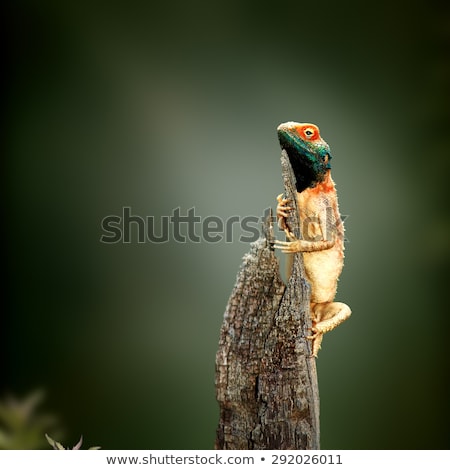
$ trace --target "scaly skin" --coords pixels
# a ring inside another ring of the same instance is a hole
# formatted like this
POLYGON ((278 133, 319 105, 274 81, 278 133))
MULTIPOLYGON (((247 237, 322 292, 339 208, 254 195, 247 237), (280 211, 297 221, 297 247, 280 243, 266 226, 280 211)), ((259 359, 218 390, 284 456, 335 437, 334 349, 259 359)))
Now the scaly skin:
POLYGON ((303 256, 306 276, 311 288, 311 301, 312 335, 307 338, 312 340, 312 353, 316 358, 320 348, 324 333, 332 330, 348 318, 351 314, 351 310, 345 303, 334 302, 338 279, 343 267, 344 251, 344 229, 339 212, 336 189, 331 177, 330 162, 331 158, 329 146, 320 136, 319 128, 313 124, 301 124, 293 122, 288 122, 280 125, 277 129, 281 147, 287 152, 296 178, 297 198, 302 239, 298 240, 289 229, 286 220, 290 212, 289 200, 283 199, 282 194, 278 196, 277 216, 279 225, 285 232, 289 241, 276 241, 274 246, 291 256, 297 252, 302 252, 303 256))

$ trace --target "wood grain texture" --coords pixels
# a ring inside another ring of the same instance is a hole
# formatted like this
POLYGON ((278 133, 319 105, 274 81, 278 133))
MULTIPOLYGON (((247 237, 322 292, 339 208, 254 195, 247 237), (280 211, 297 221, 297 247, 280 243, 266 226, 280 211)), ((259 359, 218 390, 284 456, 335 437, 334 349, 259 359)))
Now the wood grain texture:
MULTIPOLYGON (((310 334, 311 322, 309 311, 309 287, 305 279, 302 257, 300 253, 294 255, 292 273, 286 286, 280 277, 278 260, 273 251, 273 218, 270 214, 264 223, 261 237, 251 245, 249 252, 245 255, 225 311, 216 358, 216 394, 220 410, 215 449, 319 449, 320 436, 319 421, 319 396, 315 360, 311 355, 311 343, 304 337, 310 334)), ((282 170, 286 196, 296 205, 295 181, 287 154, 283 152, 281 158, 282 170)), ((297 211, 288 220, 290 229, 300 238, 297 211)))

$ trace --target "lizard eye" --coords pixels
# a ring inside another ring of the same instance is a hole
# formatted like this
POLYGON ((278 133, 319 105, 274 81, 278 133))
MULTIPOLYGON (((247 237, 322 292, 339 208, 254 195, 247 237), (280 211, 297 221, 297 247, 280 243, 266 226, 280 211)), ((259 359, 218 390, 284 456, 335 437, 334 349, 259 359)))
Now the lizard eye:
POLYGON ((313 137, 315 133, 313 129, 311 128, 307 128, 304 130, 304 134, 306 138, 311 138, 313 137))

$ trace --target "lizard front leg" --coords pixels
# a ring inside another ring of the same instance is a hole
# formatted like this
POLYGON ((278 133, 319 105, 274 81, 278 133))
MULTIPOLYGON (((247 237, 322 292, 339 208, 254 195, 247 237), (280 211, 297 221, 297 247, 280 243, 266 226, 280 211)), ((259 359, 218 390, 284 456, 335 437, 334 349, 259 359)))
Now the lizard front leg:
POLYGON ((285 228, 284 231, 287 237, 291 241, 285 241, 275 240, 274 247, 281 250, 284 253, 310 252, 326 250, 331 248, 335 245, 336 239, 335 233, 329 240, 325 239, 315 241, 307 240, 301 240, 296 238, 294 234, 290 232, 288 228, 285 228))
POLYGON ((324 302, 322 303, 311 303, 312 335, 307 337, 308 339, 312 340, 312 355, 316 358, 320 348, 323 337, 324 334, 332 330, 349 318, 351 314, 351 310, 346 304, 339 302, 324 302))
POLYGON ((327 215, 325 211, 309 220, 309 227, 314 236, 312 237, 307 234, 306 239, 297 239, 295 235, 290 230, 287 224, 286 219, 294 208, 287 205, 290 201, 289 199, 284 199, 281 193, 277 198, 277 209, 276 213, 279 227, 285 232, 286 236, 289 241, 283 241, 275 240, 274 247, 280 249, 283 253, 290 254, 300 252, 312 252, 326 250, 331 248, 335 245, 336 239, 336 234, 335 230, 326 230, 327 223, 326 218, 327 215))

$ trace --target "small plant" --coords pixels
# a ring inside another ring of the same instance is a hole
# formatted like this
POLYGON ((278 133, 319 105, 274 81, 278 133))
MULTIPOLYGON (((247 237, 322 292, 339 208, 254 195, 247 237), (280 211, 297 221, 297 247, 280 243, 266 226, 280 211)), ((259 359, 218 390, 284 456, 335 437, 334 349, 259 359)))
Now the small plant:
POLYGON ((42 449, 46 447, 46 443, 44 437, 44 433, 50 431, 58 436, 62 434, 56 427, 57 419, 51 415, 43 413, 39 409, 44 397, 44 392, 39 390, 32 393, 20 400, 15 397, 10 395, 0 400, 0 449, 5 450, 27 450, 42 449))
MULTIPOLYGON (((47 434, 45 434, 45 436, 49 444, 56 450, 80 450, 82 445, 83 440, 83 436, 81 436, 78 442, 72 449, 68 448, 65 448, 61 443, 56 441, 53 439, 47 434)), ((96 446, 92 447, 91 447, 87 450, 97 450, 101 448, 102 447, 96 446)))

